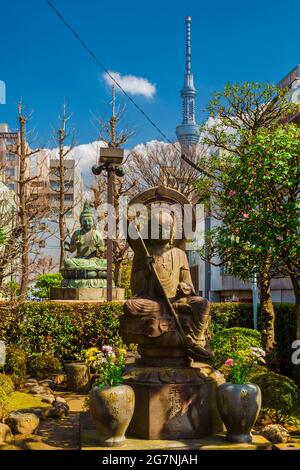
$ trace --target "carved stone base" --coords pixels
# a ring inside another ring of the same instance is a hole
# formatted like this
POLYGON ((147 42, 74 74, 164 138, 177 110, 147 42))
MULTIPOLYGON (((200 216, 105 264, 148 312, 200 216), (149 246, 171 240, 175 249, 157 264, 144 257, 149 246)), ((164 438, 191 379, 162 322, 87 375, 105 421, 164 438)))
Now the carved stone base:
POLYGON ((135 412, 128 430, 128 435, 138 438, 151 439, 196 439, 223 431, 224 427, 217 409, 216 396, 217 385, 224 382, 224 377, 217 371, 206 364, 195 363, 190 367, 141 367, 134 365, 128 365, 124 381, 134 389, 136 399, 135 412))
MULTIPOLYGON (((63 287, 61 288, 51 288, 50 293, 50 300, 66 300, 70 301, 74 300, 87 301, 106 301, 106 288, 73 288, 63 287)), ((117 288, 113 288, 112 297, 114 301, 123 301, 125 296, 125 289, 117 288)))

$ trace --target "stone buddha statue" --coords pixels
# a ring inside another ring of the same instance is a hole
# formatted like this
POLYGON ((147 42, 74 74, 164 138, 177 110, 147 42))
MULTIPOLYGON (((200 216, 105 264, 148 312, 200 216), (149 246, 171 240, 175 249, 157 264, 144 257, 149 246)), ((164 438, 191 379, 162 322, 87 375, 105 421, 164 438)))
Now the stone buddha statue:
POLYGON ((64 261, 64 269, 62 273, 64 278, 63 286, 68 287, 106 287, 106 280, 107 260, 102 258, 105 250, 103 238, 100 232, 96 229, 94 215, 87 200, 84 204, 83 210, 80 216, 80 222, 81 228, 77 230, 72 234, 70 242, 65 242, 65 250, 71 253, 76 252, 75 257, 67 257, 64 261))
POLYGON ((121 318, 121 334, 125 342, 138 343, 138 349, 143 359, 150 356, 165 357, 177 357, 188 356, 196 360, 204 360, 213 357, 207 342, 207 332, 210 320, 209 307, 209 302, 196 294, 192 281, 188 261, 184 250, 173 245, 174 220, 169 212, 152 215, 147 233, 151 233, 151 225, 153 221, 158 227, 158 239, 144 240, 151 260, 139 249, 135 250, 133 262, 131 284, 133 297, 125 302, 124 309, 124 314, 121 318), (161 287, 176 312, 181 326, 179 329, 166 301, 161 294, 161 287), (160 284, 159 289, 149 267, 149 262, 153 262, 160 284), (166 227, 170 227, 169 236, 166 232, 166 227))
MULTIPOLYGON (((129 222, 128 240, 134 253, 131 282, 133 296, 124 303, 124 314, 120 317, 120 332, 124 342, 137 344, 139 356, 125 366, 124 381, 134 389, 136 399, 134 414, 127 432, 134 437, 142 439, 195 439, 221 432, 223 427, 217 408, 216 392, 218 384, 224 382, 223 376, 206 362, 213 356, 208 343, 208 329, 210 321, 209 302, 195 293, 185 250, 185 237, 189 237, 188 228, 184 228, 184 233, 179 234, 178 227, 182 225, 183 218, 175 217, 175 204, 179 206, 178 216, 182 216, 186 205, 191 206, 186 197, 172 188, 162 187, 153 187, 145 190, 134 197, 129 204, 128 216, 137 223, 129 222), (152 210, 153 205, 159 208, 158 213, 152 210), (143 212, 141 204, 148 209, 143 212)), ((195 217, 192 221, 192 229, 196 227, 195 217)))

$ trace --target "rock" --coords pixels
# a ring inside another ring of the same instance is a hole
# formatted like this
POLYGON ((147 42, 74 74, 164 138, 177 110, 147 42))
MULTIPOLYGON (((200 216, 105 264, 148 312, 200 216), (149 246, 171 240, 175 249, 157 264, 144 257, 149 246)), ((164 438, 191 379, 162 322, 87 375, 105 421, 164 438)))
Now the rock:
POLYGON ((39 384, 40 386, 47 387, 51 388, 55 386, 55 382, 53 380, 49 379, 45 379, 39 382, 39 384))
POLYGON ((27 383, 38 384, 38 383, 37 379, 32 378, 28 378, 30 379, 27 379, 26 383, 27 381, 27 383))
POLYGON ((52 393, 51 389, 50 388, 38 385, 34 385, 34 386, 30 388, 29 393, 39 395, 51 395, 52 393))
POLYGON ((42 399, 41 401, 45 403, 53 404, 55 401, 55 397, 52 395, 42 395, 42 399))
POLYGON ((33 387, 34 386, 38 385, 38 382, 36 381, 34 382, 30 380, 29 380, 25 383, 24 387, 29 388, 33 387))
POLYGON ((64 374, 57 374, 53 376, 53 380, 56 385, 59 385, 66 381, 66 378, 64 374))
POLYGON ((38 408, 31 408, 30 411, 31 412, 35 414, 36 414, 39 419, 42 419, 42 414, 45 409, 48 409, 46 408, 40 408, 36 407, 38 408))
POLYGON ((264 427, 261 433, 263 437, 264 437, 268 440, 273 443, 285 443, 289 441, 290 437, 289 433, 282 425, 276 424, 271 424, 264 427))
POLYGON ((61 403, 67 405, 67 402, 64 398, 60 397, 56 397, 55 399, 55 403, 61 403))
POLYGON ((34 413, 11 412, 6 422, 10 427, 14 434, 29 434, 27 435, 33 434, 36 430, 39 424, 39 420, 38 416, 34 413))
POLYGON ((12 441, 13 437, 10 427, 6 424, 2 423, 0 423, 0 443, 5 443, 3 442, 9 443, 12 441))
POLYGON ((42 408, 40 412, 40 415, 39 416, 41 420, 45 420, 50 417, 51 416, 49 416, 53 407, 48 407, 50 408, 42 408))
POLYGON ((69 413, 69 407, 68 405, 63 403, 55 402, 53 406, 49 409, 46 411, 45 409, 44 417, 47 418, 61 418, 67 416, 69 413))

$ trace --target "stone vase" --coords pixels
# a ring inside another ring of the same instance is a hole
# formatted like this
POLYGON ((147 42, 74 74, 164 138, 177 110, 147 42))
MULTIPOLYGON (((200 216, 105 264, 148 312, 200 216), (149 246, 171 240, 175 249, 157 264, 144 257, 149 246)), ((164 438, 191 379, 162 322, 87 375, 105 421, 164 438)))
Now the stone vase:
POLYGON ((101 388, 95 387, 90 391, 89 398, 90 412, 92 420, 101 437, 101 443, 103 446, 114 447, 125 445, 125 434, 132 418, 134 412, 135 402, 135 395, 133 389, 127 385, 120 385, 118 386, 101 388))
POLYGON ((224 383, 219 386, 217 390, 217 401, 219 412, 227 430, 227 434, 226 437, 228 441, 238 443, 252 443, 252 438, 251 431, 259 414, 261 406, 261 389, 255 384, 238 384, 224 383))
POLYGON ((91 388, 91 379, 89 366, 83 363, 79 363, 73 362, 75 363, 71 363, 65 364, 67 383, 67 390, 79 392, 88 392, 91 388))

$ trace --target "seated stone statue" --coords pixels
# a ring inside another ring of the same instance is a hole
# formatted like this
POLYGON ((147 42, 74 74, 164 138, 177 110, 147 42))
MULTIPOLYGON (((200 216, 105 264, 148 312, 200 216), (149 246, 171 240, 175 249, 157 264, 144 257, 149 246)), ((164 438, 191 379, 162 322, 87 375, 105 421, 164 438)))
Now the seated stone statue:
MULTIPOLYGON (((165 212, 152 216, 152 223, 155 222, 159 228, 157 240, 144 241, 152 260, 147 259, 143 250, 137 249, 134 254, 131 283, 133 297, 125 302, 124 309, 124 314, 121 318, 121 333, 125 342, 138 343, 138 350, 142 356, 173 357, 186 355, 196 360, 207 359, 213 355, 207 344, 207 331, 210 319, 209 310, 209 302, 196 294, 192 283, 188 261, 184 251, 172 245, 172 233, 174 229, 174 221, 170 213, 165 212), (181 327, 180 331, 166 301, 163 297, 149 266, 149 262, 153 262, 162 288, 177 314, 181 327), (166 236, 165 227, 170 227, 170 236, 166 236)), ((151 233, 151 222, 147 233, 151 233)))
POLYGON ((90 207, 90 203, 86 201, 82 212, 80 216, 80 220, 81 228, 75 231, 72 236, 70 243, 65 241, 65 250, 71 253, 76 252, 76 257, 69 257, 64 260, 64 269, 62 273, 65 280, 64 286, 73 287, 106 287, 107 260, 102 258, 105 248, 103 238, 100 232, 96 229, 94 216, 90 207))

